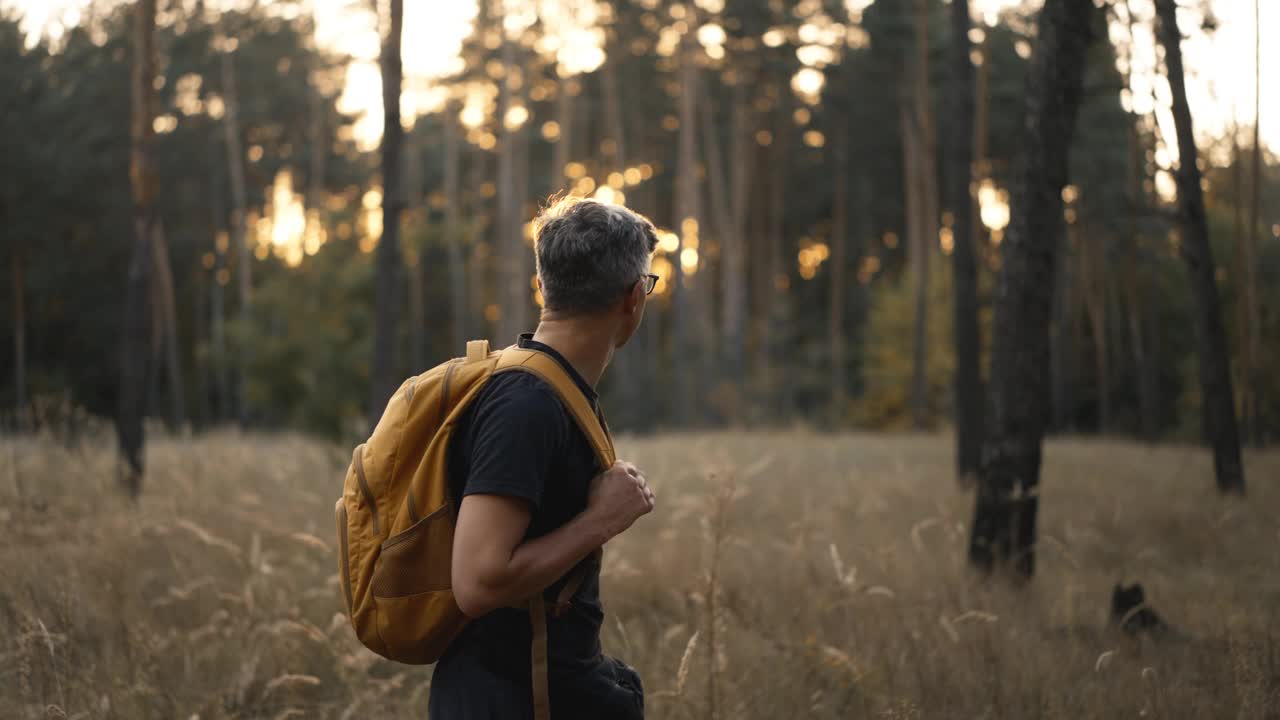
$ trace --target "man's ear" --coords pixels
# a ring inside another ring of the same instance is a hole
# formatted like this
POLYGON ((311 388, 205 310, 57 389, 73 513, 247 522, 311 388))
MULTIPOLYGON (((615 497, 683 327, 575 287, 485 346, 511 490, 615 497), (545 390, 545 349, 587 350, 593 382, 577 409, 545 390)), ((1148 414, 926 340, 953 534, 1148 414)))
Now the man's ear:
POLYGON ((645 293, 644 282, 642 280, 635 283, 623 300, 623 310, 628 314, 635 313, 643 301, 645 293))

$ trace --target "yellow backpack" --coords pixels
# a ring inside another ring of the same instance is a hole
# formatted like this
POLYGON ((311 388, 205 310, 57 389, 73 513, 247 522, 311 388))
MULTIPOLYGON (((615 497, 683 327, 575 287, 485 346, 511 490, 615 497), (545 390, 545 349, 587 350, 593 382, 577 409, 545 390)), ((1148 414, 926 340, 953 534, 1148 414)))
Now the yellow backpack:
MULTIPOLYGON (((613 466, 615 458, 611 437, 572 378, 547 354, 514 346, 492 353, 486 340, 468 342, 466 357, 452 360, 405 381, 390 399, 369 440, 356 447, 335 509, 338 535, 340 583, 347 611, 359 640, 371 650, 391 660, 413 664, 435 663, 468 621, 456 603, 451 587, 452 546, 455 520, 448 482, 446 452, 458 420, 492 375, 505 372, 531 372, 552 387, 593 446, 602 472, 613 466)), ((540 592, 526 603, 533 625, 532 658, 535 716, 541 720, 549 717, 546 683, 546 605, 540 592)), ((552 609, 562 613, 584 578, 585 569, 572 576, 552 609)))

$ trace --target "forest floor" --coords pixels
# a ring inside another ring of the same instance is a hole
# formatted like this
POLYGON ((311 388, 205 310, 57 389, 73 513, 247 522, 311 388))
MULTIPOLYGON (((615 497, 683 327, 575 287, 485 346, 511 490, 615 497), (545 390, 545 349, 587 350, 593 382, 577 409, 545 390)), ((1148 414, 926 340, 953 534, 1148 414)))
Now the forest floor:
MULTIPOLYGON (((1246 452, 1250 496, 1244 501, 1220 498, 1214 491, 1210 459, 1202 449, 1069 439, 1050 442, 1045 455, 1037 577, 1027 588, 977 581, 963 563, 973 496, 955 485, 948 436, 720 433, 619 439, 619 454, 642 465, 658 495, 658 509, 608 546, 604 562, 605 648, 636 666, 645 680, 650 718, 1275 718, 1280 706, 1280 451, 1246 452), (1149 602, 1185 637, 1172 641, 1135 640, 1107 627, 1111 589, 1120 580, 1143 582, 1149 602)), ((157 439, 149 446, 147 486, 136 504, 116 491, 114 450, 109 439, 82 441, 69 450, 47 438, 0 438, 0 714, 7 718, 308 718, 425 717, 431 670, 387 663, 360 648, 339 609, 333 507, 351 451, 298 436, 218 432, 191 439, 157 439)))

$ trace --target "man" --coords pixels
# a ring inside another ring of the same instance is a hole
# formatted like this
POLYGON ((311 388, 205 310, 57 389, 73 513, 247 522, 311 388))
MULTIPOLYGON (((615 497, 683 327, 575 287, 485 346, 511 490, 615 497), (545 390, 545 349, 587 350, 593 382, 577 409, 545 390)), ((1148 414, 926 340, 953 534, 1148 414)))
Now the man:
MULTIPOLYGON (((529 612, 513 608, 540 590, 551 601, 577 571, 583 577, 567 611, 547 619, 550 709, 555 720, 607 718, 621 720, 643 717, 643 693, 638 675, 623 663, 602 655, 599 635, 603 616, 595 551, 654 508, 654 496, 640 470, 623 460, 598 477, 597 455, 551 387, 529 372, 496 375, 464 413, 449 449, 449 481, 457 512, 451 580, 458 605, 472 620, 436 666, 428 711, 432 720, 519 720, 532 717, 529 612)), ((620 206, 570 197, 547 209, 536 222, 536 265, 544 307, 536 332, 520 336, 519 346, 546 353, 563 367, 599 416, 596 385, 615 352, 635 334, 657 278, 649 273, 650 258, 658 239, 650 221, 620 206)))

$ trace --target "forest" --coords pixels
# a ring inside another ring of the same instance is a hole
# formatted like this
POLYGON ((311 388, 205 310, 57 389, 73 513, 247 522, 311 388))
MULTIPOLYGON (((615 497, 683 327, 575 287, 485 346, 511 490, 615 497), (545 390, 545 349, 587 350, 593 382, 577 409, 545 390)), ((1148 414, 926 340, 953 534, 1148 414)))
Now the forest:
MULTIPOLYGON (((148 199, 161 232, 145 331, 149 355, 143 414, 177 430, 237 423, 249 428, 296 428, 344 439, 365 430, 374 376, 402 378, 456 355, 469 337, 507 342, 537 318, 528 222, 553 193, 568 192, 625 202, 666 230, 653 269, 664 278, 652 321, 605 381, 614 426, 623 429, 736 426, 892 429, 954 427, 961 399, 988 375, 995 291, 1021 140, 1035 10, 1016 3, 959 27, 941 2, 660 3, 582 3, 506 18, 483 3, 448 75, 412 89, 428 109, 401 119, 389 192, 378 145, 355 135, 357 115, 340 107, 348 59, 318 44, 306 4, 262 2, 220 12, 204 2, 165 2, 154 30, 154 89, 144 131, 155 191, 148 199), (387 357, 374 362, 373 337, 389 325, 387 357), (969 183, 951 169, 971 157, 969 183), (374 251, 387 227, 388 261, 374 251)), ((119 356, 135 216, 130 190, 132 5, 101 3, 57 38, 27 39, 13 10, 4 19, 6 284, 3 338, 14 366, 0 403, 35 421, 61 407, 108 419, 119 414, 119 356)), ((1094 12, 1060 222, 1051 223, 1057 257, 1049 324, 1053 431, 1192 441, 1201 432, 1191 285, 1179 259, 1172 130, 1156 123, 1158 99, 1134 95, 1131 73, 1156 61, 1134 58, 1135 38, 1154 33, 1154 7, 1137 0, 1094 12)), ((1280 334, 1268 309, 1276 278, 1280 193, 1275 157, 1240 116, 1227 137, 1196 135, 1203 161, 1204 201, 1238 414, 1246 440, 1261 441, 1275 433, 1280 389, 1271 368, 1280 334)), ((1204 3, 1183 19, 1212 29, 1212 10, 1204 3)))
POLYGON ((629 207, 657 225, 656 286, 640 333, 616 355, 598 389, 618 442, 672 502, 606 559, 606 648, 635 657, 658 717, 1133 717, 1270 717, 1280 710, 1277 535, 1280 408, 1280 162, 1265 38, 1280 18, 1259 0, 63 0, 0 0, 0 449, 0 521, 16 533, 0 557, 0 682, 0 702, 26 717, 342 717, 423 713, 431 680, 363 652, 340 621, 329 496, 401 381, 462 354, 472 338, 504 346, 537 325, 542 299, 534 269, 535 216, 565 194, 629 207), (1174 647, 1136 634, 1117 603, 1125 579, 1142 579, 1151 600, 1186 632, 1174 647), (771 576, 813 596, 799 607, 751 591, 771 576))

